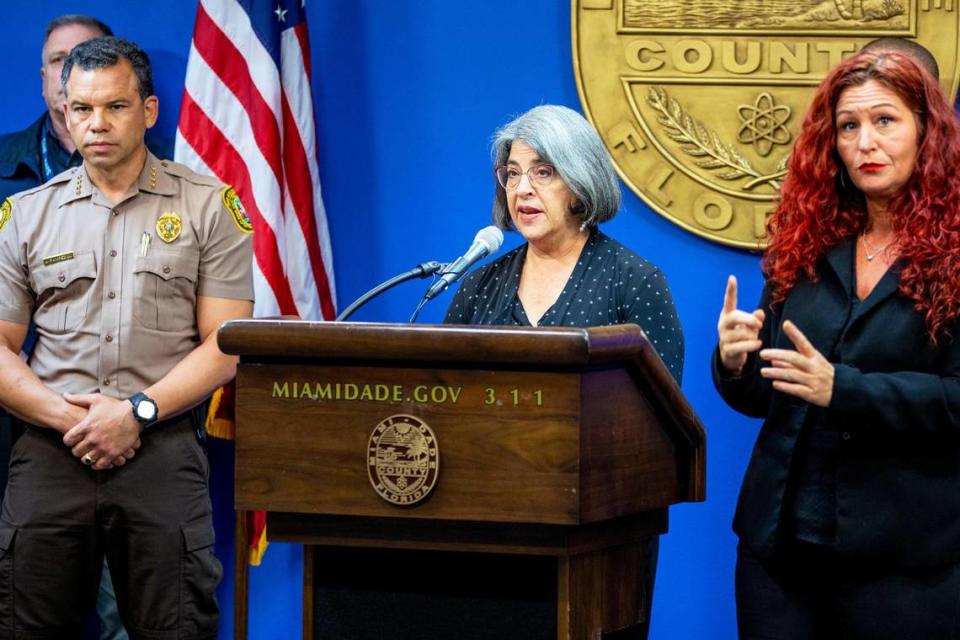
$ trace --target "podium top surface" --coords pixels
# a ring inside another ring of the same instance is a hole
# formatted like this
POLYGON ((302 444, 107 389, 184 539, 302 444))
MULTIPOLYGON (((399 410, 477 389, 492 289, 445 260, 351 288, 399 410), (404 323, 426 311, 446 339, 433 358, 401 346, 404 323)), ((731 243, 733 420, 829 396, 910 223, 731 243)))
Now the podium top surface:
POLYGON ((407 324, 322 322, 276 319, 226 321, 219 331, 218 342, 222 351, 251 360, 262 358, 319 358, 337 360, 361 359, 368 362, 413 361, 476 363, 507 365, 544 365, 578 367, 598 363, 652 357, 659 362, 659 358, 639 326, 632 324, 588 328, 479 326, 473 325, 415 325, 407 324))

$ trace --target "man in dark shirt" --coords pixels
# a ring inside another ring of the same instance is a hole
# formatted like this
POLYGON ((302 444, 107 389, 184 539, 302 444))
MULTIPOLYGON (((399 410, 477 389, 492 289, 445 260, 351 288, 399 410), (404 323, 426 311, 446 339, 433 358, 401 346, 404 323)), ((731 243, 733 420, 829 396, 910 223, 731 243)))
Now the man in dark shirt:
POLYGON ((112 34, 110 28, 99 20, 88 16, 68 15, 54 19, 48 26, 42 50, 42 94, 48 110, 26 129, 0 137, 0 197, 5 198, 15 193, 41 184, 69 167, 78 165, 81 160, 67 131, 62 107, 63 95, 60 83, 60 72, 64 59, 75 45, 98 36, 112 34))

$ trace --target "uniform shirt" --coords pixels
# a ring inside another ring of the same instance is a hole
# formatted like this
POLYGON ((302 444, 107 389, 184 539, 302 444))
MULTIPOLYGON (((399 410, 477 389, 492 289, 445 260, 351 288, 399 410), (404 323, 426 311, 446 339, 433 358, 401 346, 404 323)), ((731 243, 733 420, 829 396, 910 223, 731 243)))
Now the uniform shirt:
POLYGON ((124 398, 156 382, 201 342, 196 321, 196 296, 253 300, 250 224, 234 203, 233 192, 214 179, 194 173, 187 167, 148 155, 145 166, 132 190, 115 206, 92 184, 83 166, 66 171, 44 185, 16 195, 0 210, 0 319, 22 324, 34 320, 38 339, 29 365, 46 385, 57 392, 97 393, 124 398))
MULTIPOLYGON (((632 323, 639 324, 677 382, 681 382, 684 357, 684 342, 682 330, 666 279, 660 269, 601 232, 594 231, 582 250, 577 263, 558 299, 542 316, 538 326, 566 326, 585 327, 632 323)), ((526 326, 531 325, 517 293, 528 247, 524 244, 499 259, 476 270, 467 276, 458 290, 448 310, 445 323, 526 326)))
MULTIPOLYGON (((0 135, 0 201, 18 192, 33 188, 68 169, 82 165, 82 158, 77 151, 71 153, 64 149, 55 133, 49 113, 45 112, 37 120, 25 129, 17 132, 0 135)), ((173 143, 167 139, 154 134, 155 129, 149 129, 145 136, 145 143, 150 151, 159 157, 171 157, 173 153, 173 143)), ((36 337, 32 325, 22 348, 24 353, 31 354, 36 337)))

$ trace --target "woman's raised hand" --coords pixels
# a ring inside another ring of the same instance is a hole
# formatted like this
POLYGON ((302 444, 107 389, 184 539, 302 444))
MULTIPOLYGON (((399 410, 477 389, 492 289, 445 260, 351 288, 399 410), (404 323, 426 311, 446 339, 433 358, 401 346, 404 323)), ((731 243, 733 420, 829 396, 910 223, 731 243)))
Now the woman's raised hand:
POLYGON ((759 335, 765 316, 763 309, 758 309, 750 313, 737 309, 737 280, 732 274, 728 279, 723 306, 718 323, 719 347, 720 358, 724 368, 733 375, 741 375, 750 353, 758 351, 762 345, 759 335))

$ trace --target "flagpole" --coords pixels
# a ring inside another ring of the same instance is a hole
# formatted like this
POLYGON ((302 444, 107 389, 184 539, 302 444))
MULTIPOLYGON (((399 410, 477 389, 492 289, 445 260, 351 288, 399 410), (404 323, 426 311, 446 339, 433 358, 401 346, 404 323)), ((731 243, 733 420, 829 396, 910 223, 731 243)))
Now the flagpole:
POLYGON ((249 543, 247 521, 247 512, 237 510, 235 516, 235 565, 234 588, 234 640, 248 640, 249 564, 249 543))

